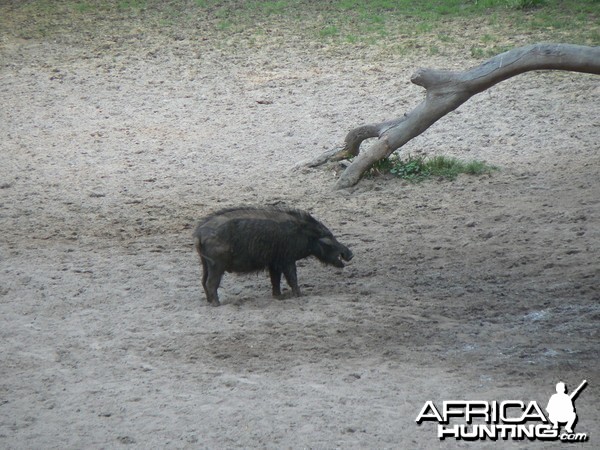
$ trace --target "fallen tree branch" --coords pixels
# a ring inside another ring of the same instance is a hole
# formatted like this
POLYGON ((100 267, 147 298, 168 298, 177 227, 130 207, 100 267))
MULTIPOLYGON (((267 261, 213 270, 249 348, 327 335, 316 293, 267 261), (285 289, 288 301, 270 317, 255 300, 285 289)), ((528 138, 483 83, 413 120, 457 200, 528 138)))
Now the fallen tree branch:
POLYGON ((332 161, 337 161, 354 157, 352 162, 341 175, 336 184, 337 189, 345 188, 355 185, 369 168, 376 162, 389 156, 407 142, 422 133, 440 118, 457 108, 473 96, 504 80, 525 72, 535 70, 565 70, 600 75, 600 47, 591 47, 567 44, 536 44, 514 49, 496 56, 477 67, 463 72, 458 72, 430 69, 419 69, 411 78, 412 83, 426 88, 426 97, 416 108, 401 118, 377 124, 365 125, 351 130, 346 137, 344 145, 341 149, 335 149, 325 153, 304 165, 313 167, 332 161), (377 137, 378 141, 367 151, 360 152, 360 145, 365 139, 377 137))

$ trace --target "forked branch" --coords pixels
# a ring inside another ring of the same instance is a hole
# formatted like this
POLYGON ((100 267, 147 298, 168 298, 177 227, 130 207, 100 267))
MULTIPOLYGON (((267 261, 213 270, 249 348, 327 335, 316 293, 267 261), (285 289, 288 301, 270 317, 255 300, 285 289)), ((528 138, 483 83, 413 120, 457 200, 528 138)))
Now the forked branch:
POLYGON ((567 44, 535 44, 514 49, 496 56, 477 67, 463 72, 457 72, 429 69, 419 69, 411 78, 412 83, 426 88, 426 97, 416 108, 401 118, 377 124, 364 125, 350 131, 346 136, 344 146, 340 149, 330 150, 311 161, 305 166, 313 167, 329 162, 355 157, 337 181, 336 188, 340 189, 355 185, 369 168, 376 162, 387 157, 406 143, 423 132, 443 116, 454 110, 473 96, 502 81, 522 73, 534 70, 565 70, 600 75, 600 47, 591 47, 567 44), (367 151, 360 152, 360 145, 365 139, 377 137, 378 141, 367 151))

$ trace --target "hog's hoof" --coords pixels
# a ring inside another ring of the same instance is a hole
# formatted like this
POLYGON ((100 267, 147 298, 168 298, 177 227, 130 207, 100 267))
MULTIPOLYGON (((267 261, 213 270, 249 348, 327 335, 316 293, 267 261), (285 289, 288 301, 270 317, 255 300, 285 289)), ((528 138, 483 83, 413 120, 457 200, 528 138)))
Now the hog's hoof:
POLYGON ((302 295, 301 293, 297 293, 293 291, 292 291, 287 290, 282 293, 280 293, 277 295, 273 294, 273 298, 275 298, 279 300, 283 300, 290 299, 296 297, 301 297, 302 295))

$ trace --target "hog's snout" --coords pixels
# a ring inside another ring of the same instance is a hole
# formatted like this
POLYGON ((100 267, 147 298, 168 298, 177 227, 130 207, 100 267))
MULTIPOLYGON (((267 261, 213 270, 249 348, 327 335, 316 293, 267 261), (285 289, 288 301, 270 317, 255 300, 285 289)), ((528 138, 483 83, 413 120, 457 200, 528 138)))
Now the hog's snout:
POLYGON ((352 252, 347 248, 346 248, 344 252, 342 252, 341 256, 345 261, 349 261, 352 260, 353 256, 354 256, 352 252))
POLYGON ((342 262, 342 260, 346 261, 350 261, 353 257, 354 256, 352 252, 346 247, 340 244, 339 254, 337 256, 334 260, 333 263, 334 266, 340 268, 344 268, 345 266, 344 262, 342 262))

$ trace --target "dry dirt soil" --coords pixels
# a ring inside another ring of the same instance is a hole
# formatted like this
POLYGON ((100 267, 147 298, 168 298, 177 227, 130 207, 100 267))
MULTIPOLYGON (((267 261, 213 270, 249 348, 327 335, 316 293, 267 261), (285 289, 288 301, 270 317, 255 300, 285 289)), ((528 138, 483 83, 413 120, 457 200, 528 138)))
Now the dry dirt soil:
POLYGON ((559 443, 439 441, 435 424, 414 422, 426 400, 534 400, 544 407, 559 380, 572 389, 586 378, 589 384, 575 400, 579 419, 576 430, 591 436, 585 448, 597 447, 600 429, 600 152, 600 87, 596 76, 563 72, 530 73, 510 79, 470 100, 405 146, 404 154, 445 155, 484 160, 500 169, 491 175, 411 184, 386 176, 365 179, 352 189, 335 191, 336 168, 294 170, 295 165, 339 144, 349 128, 402 115, 423 100, 423 91, 408 80, 419 66, 460 69, 479 63, 464 54, 386 58, 365 47, 333 48, 322 42, 238 46, 212 43, 197 36, 163 35, 132 30, 132 34, 25 38, 3 31, 0 52, 0 447, 10 449, 51 448, 457 448, 560 448, 559 443), (343 270, 325 267, 312 258, 298 264, 303 298, 271 299, 268 274, 225 276, 220 292, 222 307, 208 307, 200 286, 200 271, 191 236, 197 219, 220 208, 242 204, 280 204, 305 209, 325 223, 356 256, 343 270))

